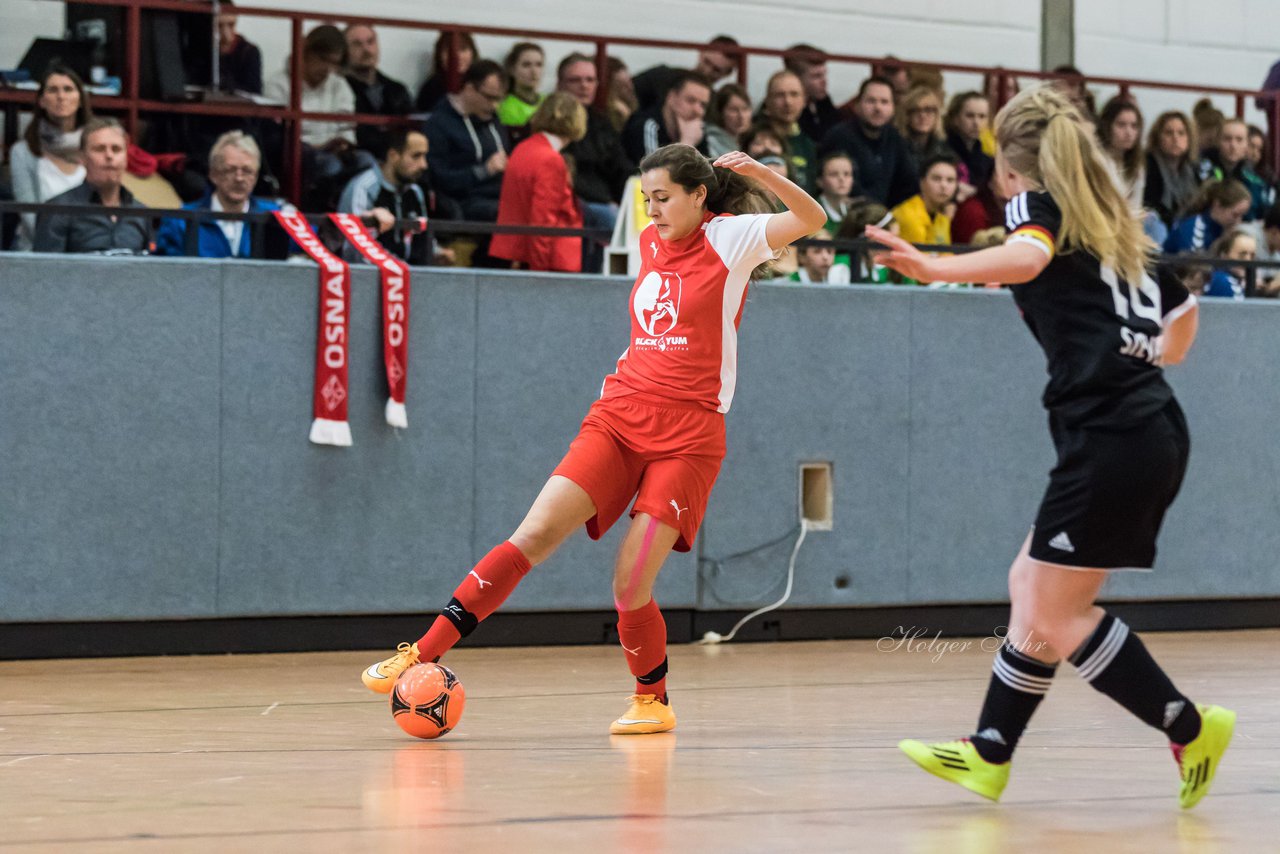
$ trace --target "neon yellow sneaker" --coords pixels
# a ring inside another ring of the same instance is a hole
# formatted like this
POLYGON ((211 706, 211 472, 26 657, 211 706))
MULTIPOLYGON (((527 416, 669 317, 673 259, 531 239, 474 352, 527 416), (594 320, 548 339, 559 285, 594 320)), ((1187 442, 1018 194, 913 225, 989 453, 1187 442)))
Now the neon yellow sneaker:
POLYGON ((400 643, 395 655, 369 667, 362 674, 361 680, 365 686, 376 693, 389 694, 401 673, 412 665, 419 663, 419 652, 416 644, 400 643))
POLYGON ((983 759, 968 739, 930 744, 908 739, 900 742, 898 746, 910 758, 923 769, 936 776, 955 783, 993 801, 998 801, 1009 779, 1010 763, 992 764, 983 759))
POLYGON ((1218 706, 1196 704, 1201 717, 1201 730, 1196 738, 1184 746, 1170 744, 1179 767, 1181 780, 1179 800, 1182 809, 1191 809, 1207 794, 1225 752, 1232 738, 1237 717, 1235 712, 1218 706))
POLYGON ((658 701, 655 695, 646 694, 629 696, 630 705, 626 713, 611 724, 609 733, 616 735, 645 734, 667 732, 673 730, 676 725, 676 718, 670 706, 658 701))

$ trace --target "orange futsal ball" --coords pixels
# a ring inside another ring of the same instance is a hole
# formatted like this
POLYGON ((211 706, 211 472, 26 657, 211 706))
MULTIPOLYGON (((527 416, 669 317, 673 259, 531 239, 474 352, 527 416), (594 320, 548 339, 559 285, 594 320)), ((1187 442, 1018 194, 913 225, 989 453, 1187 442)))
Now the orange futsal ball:
POLYGON ((409 735, 424 739, 433 739, 444 735, 452 730, 461 718, 465 703, 465 688, 450 669, 435 663, 420 663, 407 668, 399 677, 390 695, 390 706, 394 721, 409 735))

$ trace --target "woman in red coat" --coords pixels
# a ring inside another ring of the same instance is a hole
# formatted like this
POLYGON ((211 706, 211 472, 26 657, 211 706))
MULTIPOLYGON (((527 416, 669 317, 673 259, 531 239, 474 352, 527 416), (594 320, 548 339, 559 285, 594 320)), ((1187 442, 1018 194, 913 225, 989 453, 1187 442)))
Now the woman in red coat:
MULTIPOLYGON (((503 180, 497 219, 498 225, 527 225, 581 228, 583 222, 573 190, 568 167, 560 152, 564 146, 583 138, 586 128, 586 111, 577 99, 566 93, 554 93, 546 98, 530 119, 531 136, 516 146, 510 157, 503 180)), ((499 233, 493 237, 489 252, 493 257, 514 261, 519 268, 540 271, 580 272, 582 250, 580 237, 551 237, 499 233)))

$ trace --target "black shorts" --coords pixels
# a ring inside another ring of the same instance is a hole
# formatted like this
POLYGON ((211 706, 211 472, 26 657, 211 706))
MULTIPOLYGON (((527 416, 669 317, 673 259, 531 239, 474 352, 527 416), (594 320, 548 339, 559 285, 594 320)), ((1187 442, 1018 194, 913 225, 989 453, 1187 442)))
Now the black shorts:
POLYGON ((1077 568, 1150 570, 1155 560, 1157 536, 1166 511, 1181 486, 1191 446, 1185 418, 1175 399, 1170 401, 1164 408, 1137 426, 1120 431, 1091 428, 1070 428, 1051 417, 1051 430, 1059 456, 1036 518, 1029 553, 1037 561, 1077 568))

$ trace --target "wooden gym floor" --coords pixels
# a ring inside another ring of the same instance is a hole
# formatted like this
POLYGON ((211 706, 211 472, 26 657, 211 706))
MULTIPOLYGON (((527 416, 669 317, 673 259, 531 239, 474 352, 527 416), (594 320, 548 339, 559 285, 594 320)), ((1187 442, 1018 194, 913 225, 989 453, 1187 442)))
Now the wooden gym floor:
POLYGON ((993 852, 1239 852, 1280 850, 1280 668, 1275 655, 1280 631, 1146 635, 1148 644, 1185 693, 1238 710, 1237 735, 1210 796, 1189 814, 1176 808, 1176 768, 1162 739, 1089 688, 1065 665, 1021 746, 1004 800, 997 806, 916 770, 894 747, 901 737, 951 738, 969 733, 989 678, 991 654, 981 641, 943 638, 957 647, 868 641, 673 647, 671 651, 672 697, 680 722, 675 734, 610 738, 606 725, 622 712, 631 684, 617 648, 458 649, 448 659, 468 690, 467 710, 458 729, 437 743, 412 740, 393 724, 384 698, 364 691, 358 673, 379 656, 366 653, 0 662, 0 849, 42 852, 527 852, 899 851, 986 854, 993 852))

